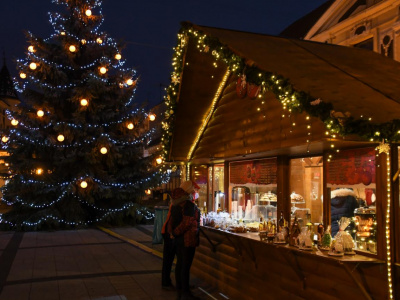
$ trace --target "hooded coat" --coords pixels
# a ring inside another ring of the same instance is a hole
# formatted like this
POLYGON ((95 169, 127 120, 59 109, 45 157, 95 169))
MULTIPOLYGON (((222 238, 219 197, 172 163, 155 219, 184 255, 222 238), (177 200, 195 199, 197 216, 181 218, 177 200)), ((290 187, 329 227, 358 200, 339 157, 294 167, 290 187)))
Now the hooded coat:
POLYGON ((168 224, 168 232, 174 236, 176 244, 181 245, 185 247, 195 247, 199 245, 199 231, 200 215, 199 211, 197 207, 193 202, 192 196, 179 187, 173 191, 172 198, 170 222, 168 224))
POLYGON ((359 205, 356 199, 356 196, 353 190, 347 189, 338 189, 331 192, 331 231, 333 238, 339 230, 338 221, 343 217, 348 217, 350 218, 354 216, 354 210, 359 207, 359 205))

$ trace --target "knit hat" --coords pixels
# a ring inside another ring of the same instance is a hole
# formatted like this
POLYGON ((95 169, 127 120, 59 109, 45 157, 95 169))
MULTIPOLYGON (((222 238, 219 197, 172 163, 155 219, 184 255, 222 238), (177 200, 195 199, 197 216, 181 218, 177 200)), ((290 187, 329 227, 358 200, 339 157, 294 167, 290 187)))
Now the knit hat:
POLYGON ((193 181, 185 181, 181 183, 180 188, 182 189, 189 194, 193 192, 195 187, 194 186, 192 182, 193 181))

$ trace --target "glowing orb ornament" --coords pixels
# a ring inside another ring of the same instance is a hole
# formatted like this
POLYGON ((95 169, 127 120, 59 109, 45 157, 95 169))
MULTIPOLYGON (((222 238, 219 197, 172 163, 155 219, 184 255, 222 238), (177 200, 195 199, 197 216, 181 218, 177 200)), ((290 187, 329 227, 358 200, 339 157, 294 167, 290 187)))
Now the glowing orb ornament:
POLYGON ((87 188, 88 185, 86 181, 83 180, 83 182, 82 180, 80 184, 81 188, 85 189, 86 188, 87 188))
POLYGON ((132 79, 128 79, 126 82, 126 84, 130 86, 133 85, 134 81, 132 79))
POLYGON ((11 121, 11 125, 16 126, 17 126, 19 122, 17 121, 19 120, 13 119, 11 121))
POLYGON ((105 67, 100 67, 99 71, 100 71, 101 74, 105 74, 107 72, 107 68, 105 67))
POLYGON ((44 115, 44 111, 42 110, 38 110, 37 113, 38 118, 39 117, 43 117, 44 115))
POLYGON ((28 51, 33 53, 34 51, 35 53, 35 50, 33 46, 32 45, 28 47, 28 51))
POLYGON ((101 154, 106 154, 108 151, 106 147, 102 147, 100 150, 101 154))
POLYGON ((1 140, 2 140, 3 143, 7 143, 9 139, 7 136, 3 136, 1 140))
POLYGON ((96 41, 98 44, 102 44, 103 42, 104 41, 100 38, 97 38, 96 41))
POLYGON ((29 69, 35 70, 37 68, 37 64, 33 62, 31 63, 30 63, 29 67, 31 68, 29 69))
POLYGON ((154 113, 150 113, 149 115, 149 119, 150 121, 154 121, 156 119, 156 115, 154 113))
POLYGON ((70 45, 69 47, 69 51, 73 53, 76 52, 76 47, 74 45, 70 45))
POLYGON ((63 142, 65 139, 64 135, 60 134, 61 135, 58 135, 57 139, 59 142, 63 142))
POLYGON ((163 161, 164 160, 160 157, 159 156, 156 160, 157 165, 158 164, 161 164, 163 161))
POLYGON ((145 194, 150 195, 151 194, 151 190, 150 189, 146 189, 148 190, 145 190, 145 194))
POLYGON ((115 55, 115 59, 120 60, 122 57, 120 53, 118 53, 115 55))
POLYGON ((127 126, 128 129, 131 130, 134 128, 134 124, 132 123, 128 123, 127 126))
POLYGON ((39 168, 37 170, 36 168, 36 173, 37 175, 41 175, 43 173, 43 169, 39 168))
POLYGON ((23 79, 25 79, 27 77, 26 73, 22 72, 20 74, 20 78, 23 79))
POLYGON ((84 107, 88 105, 88 100, 86 99, 81 99, 80 101, 80 105, 84 107))
POLYGON ((85 12, 86 16, 88 16, 88 17, 92 15, 92 11, 89 9, 88 8, 85 12))

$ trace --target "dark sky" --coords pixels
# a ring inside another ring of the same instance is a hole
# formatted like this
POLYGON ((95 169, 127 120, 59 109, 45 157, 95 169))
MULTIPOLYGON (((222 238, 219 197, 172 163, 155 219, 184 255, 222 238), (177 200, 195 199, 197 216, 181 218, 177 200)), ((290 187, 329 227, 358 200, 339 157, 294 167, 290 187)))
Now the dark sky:
MULTIPOLYGON (((101 29, 109 34, 116 40, 124 40, 127 46, 122 53, 127 60, 127 66, 135 67, 141 79, 136 96, 139 103, 148 100, 150 104, 158 104, 161 100, 161 90, 160 85, 168 86, 171 69, 172 50, 176 42, 176 35, 180 27, 180 21, 188 21, 201 25, 276 35, 291 23, 320 5, 327 0, 281 0, 277 1, 265 0, 167 0, 103 0, 104 23, 101 29)), ((25 29, 40 37, 46 38, 53 32, 47 13, 51 11, 59 11, 60 6, 51 4, 51 0, 0 0, 0 49, 6 50, 7 65, 12 75, 17 76, 14 62, 15 58, 24 58, 27 45, 24 33, 25 29)))

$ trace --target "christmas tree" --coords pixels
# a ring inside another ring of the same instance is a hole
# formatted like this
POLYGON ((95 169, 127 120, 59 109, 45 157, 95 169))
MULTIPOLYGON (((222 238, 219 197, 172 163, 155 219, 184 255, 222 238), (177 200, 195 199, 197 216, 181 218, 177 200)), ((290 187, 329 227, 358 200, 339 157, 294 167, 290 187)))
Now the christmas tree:
POLYGON ((20 77, 18 86, 24 100, 16 112, 8 112, 14 127, 3 140, 3 147, 11 156, 2 158, 10 165, 11 180, 3 189, 3 201, 13 205, 12 210, 1 217, 3 223, 22 229, 36 229, 57 226, 85 225, 135 216, 138 212, 135 204, 147 188, 155 186, 162 177, 161 172, 156 172, 154 163, 155 155, 143 158, 143 146, 149 142, 153 132, 145 127, 149 115, 133 101, 138 77, 133 69, 125 68, 120 45, 99 29, 103 19, 100 0, 53 0, 52 2, 61 6, 60 12, 50 14, 50 21, 55 31, 47 40, 27 33, 29 45, 26 58, 16 61, 20 77))

